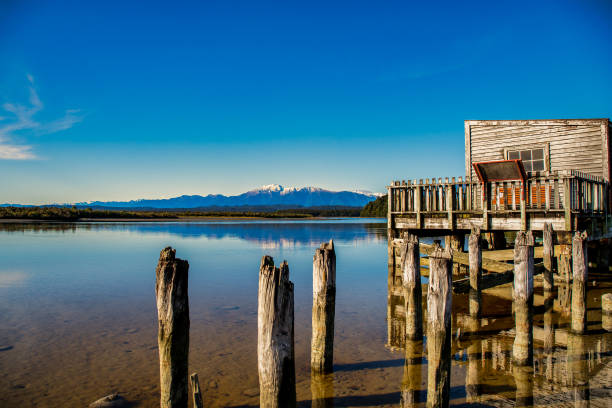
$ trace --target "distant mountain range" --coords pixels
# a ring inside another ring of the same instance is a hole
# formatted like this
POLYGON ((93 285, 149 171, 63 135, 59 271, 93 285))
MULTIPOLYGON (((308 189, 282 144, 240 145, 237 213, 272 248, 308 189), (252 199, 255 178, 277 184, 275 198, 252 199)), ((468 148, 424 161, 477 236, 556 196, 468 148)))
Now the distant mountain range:
MULTIPOLYGON (((239 195, 231 196, 212 194, 204 196, 198 195, 187 195, 166 199, 145 199, 126 201, 97 201, 74 203, 78 207, 84 207, 118 209, 181 209, 223 207, 276 207, 361 207, 374 200, 381 195, 363 191, 331 191, 320 188, 312 187, 297 188, 293 187, 288 188, 278 185, 266 185, 239 195)), ((11 204, 2 204, 6 206, 11 204)))

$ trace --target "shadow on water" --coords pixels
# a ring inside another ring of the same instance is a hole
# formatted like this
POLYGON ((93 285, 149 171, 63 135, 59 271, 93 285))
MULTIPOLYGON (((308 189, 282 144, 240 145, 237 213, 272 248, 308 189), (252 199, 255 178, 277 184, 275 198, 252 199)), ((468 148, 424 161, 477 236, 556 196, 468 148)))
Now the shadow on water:
POLYGON ((334 365, 334 372, 349 371, 355 371, 367 369, 385 368, 394 367, 400 367, 404 365, 404 359, 395 359, 391 360, 383 360, 363 362, 342 364, 338 364, 334 365))

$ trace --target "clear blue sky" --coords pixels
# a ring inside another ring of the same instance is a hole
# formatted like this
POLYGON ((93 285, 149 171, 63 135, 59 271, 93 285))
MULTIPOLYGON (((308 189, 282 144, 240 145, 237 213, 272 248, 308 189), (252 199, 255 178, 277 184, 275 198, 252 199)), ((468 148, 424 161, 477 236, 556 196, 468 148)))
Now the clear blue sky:
POLYGON ((166 197, 184 194, 239 193, 263 184, 383 191, 391 179, 457 176, 464 174, 464 119, 592 118, 612 116, 612 5, 610 1, 464 2, 265 2, 259 1, 145 2, 126 5, 127 1, 1 1, 0 9, 0 203, 38 203, 166 197))

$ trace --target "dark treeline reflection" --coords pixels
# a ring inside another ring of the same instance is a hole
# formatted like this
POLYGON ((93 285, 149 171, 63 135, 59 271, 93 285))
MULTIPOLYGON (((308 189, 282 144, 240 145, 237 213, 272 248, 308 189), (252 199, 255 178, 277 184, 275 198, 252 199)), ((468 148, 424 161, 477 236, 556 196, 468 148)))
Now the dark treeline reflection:
POLYGON ((286 246, 316 246, 332 237, 337 242, 353 242, 363 240, 372 240, 381 241, 386 239, 386 224, 377 222, 373 219, 340 219, 320 221, 297 221, 293 220, 281 221, 265 221, 255 220, 233 221, 183 222, 169 222, 67 223, 0 223, 0 231, 19 233, 46 232, 50 231, 68 233, 75 233, 79 231, 101 231, 105 230, 120 231, 157 235, 163 234, 172 235, 183 238, 236 239, 245 240, 269 247, 286 246))

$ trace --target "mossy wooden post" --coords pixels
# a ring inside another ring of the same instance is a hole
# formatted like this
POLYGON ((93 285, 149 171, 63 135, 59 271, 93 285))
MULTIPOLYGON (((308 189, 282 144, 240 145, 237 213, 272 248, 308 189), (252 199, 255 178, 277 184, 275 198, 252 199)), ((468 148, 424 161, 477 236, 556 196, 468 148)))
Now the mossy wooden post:
POLYGON ((315 372, 324 373, 331 373, 333 370, 333 353, 334 331, 335 304, 336 290, 336 258, 333 241, 327 243, 323 243, 315 252, 313 260, 313 296, 312 319, 311 362, 311 370, 315 372))
POLYGON ((481 238, 480 229, 474 228, 471 232, 468 243, 469 247, 469 280, 470 284, 469 299, 469 315, 476 318, 480 318, 481 314, 481 286, 480 286, 482 274, 482 261, 481 238))
POLYGON ((203 408, 203 401, 200 388, 198 377, 197 373, 193 373, 190 378, 193 397, 193 404, 194 408, 203 408))
POLYGON ((260 391, 260 407, 265 408, 295 408, 296 402, 295 368, 294 347, 294 289, 293 284, 289 279, 289 268, 286 262, 281 263, 280 268, 276 268, 272 257, 263 255, 259 273, 258 306, 258 367, 260 391))
POLYGON ((327 374, 311 371, 311 380, 312 408, 333 408, 334 406, 333 400, 334 396, 334 374, 332 373, 327 374))
POLYGON ((434 249, 430 257, 430 271, 427 300, 427 309, 428 321, 427 328, 428 374, 427 408, 449 407, 451 364, 451 317, 452 297, 451 252, 448 248, 444 250, 438 245, 434 245, 434 249))
POLYGON ((586 232, 576 232, 572 244, 572 260, 573 274, 572 293, 571 328, 572 332, 581 334, 586 332, 587 324, 586 296, 587 288, 588 259, 587 252, 587 236, 586 232))
POLYGON ((549 223, 544 224, 543 237, 543 260, 544 266, 543 283, 543 287, 544 291, 552 291, 554 287, 553 263, 554 255, 553 234, 552 225, 553 224, 549 223))
POLYGON ((533 360, 533 324, 532 317, 534 256, 534 240, 531 231, 519 231, 515 240, 514 257, 514 275, 513 302, 516 333, 513 346, 513 361, 515 365, 524 366, 531 365, 533 360))
POLYGON ((568 385, 571 387, 574 399, 574 407, 585 408, 589 406, 590 395, 589 376, 589 367, 588 352, 585 347, 585 336, 578 334, 568 333, 567 340, 567 375, 568 385))
POLYGON ((161 408, 187 408, 189 399, 188 384, 188 366, 189 332, 190 323, 189 316, 188 285, 188 273, 189 265, 187 261, 175 258, 176 251, 169 246, 161 251, 156 271, 156 299, 158 314, 158 343, 160 366, 160 389, 161 393, 160 404, 161 408))
POLYGON ((419 406, 419 397, 421 388, 422 376, 423 352, 423 344, 422 340, 414 340, 406 339, 405 346, 405 356, 404 369, 401 387, 401 391, 400 408, 415 408, 419 406))
POLYGON ((405 233, 401 250, 402 283, 405 305, 405 311, 406 325, 405 334, 407 340, 418 340, 422 339, 423 332, 422 313, 422 290, 420 268, 419 238, 415 235, 405 233))
POLYGON ((602 301, 601 299, 602 307, 602 328, 608 332, 612 332, 612 293, 607 293, 602 295, 602 301))

